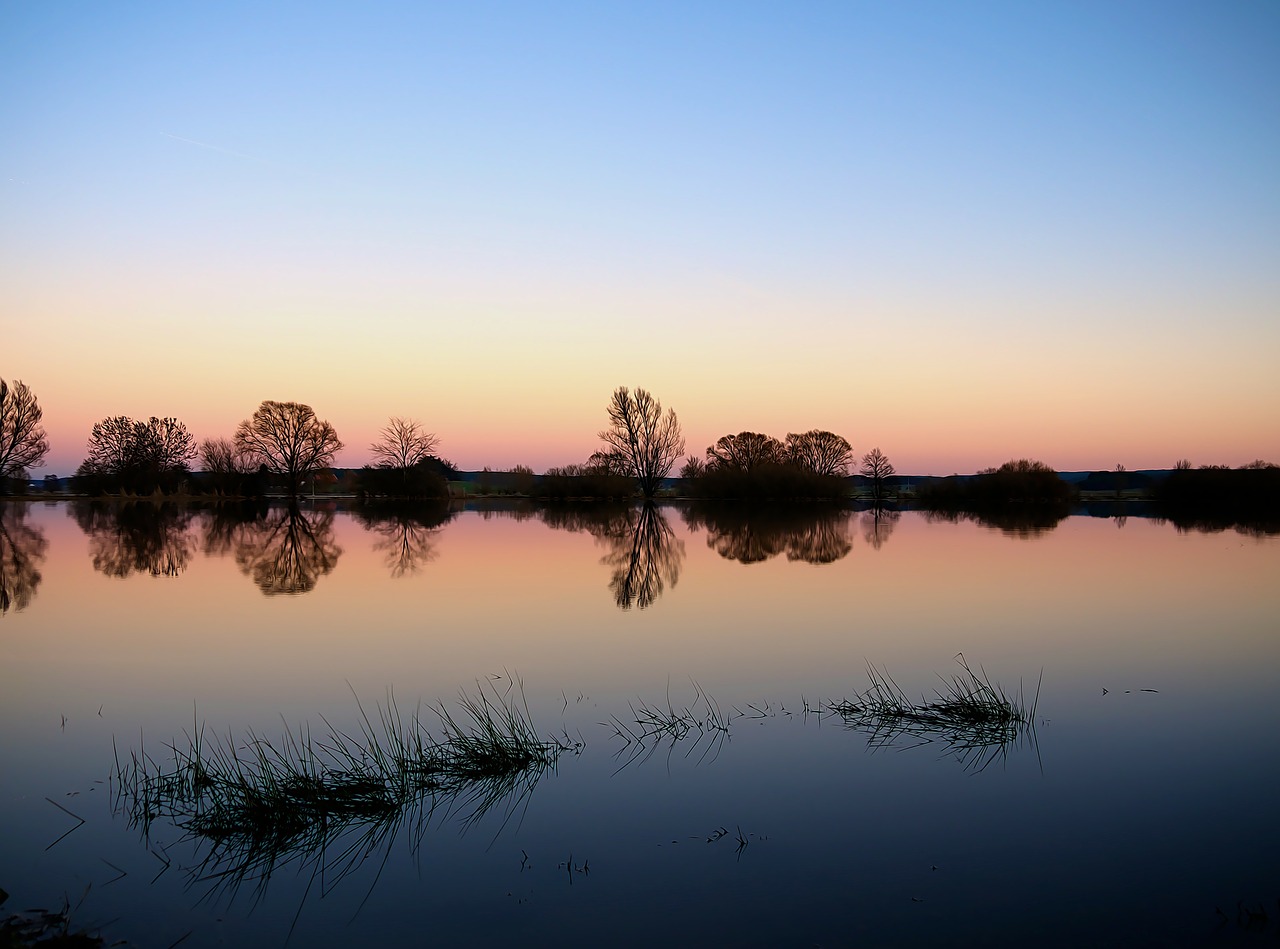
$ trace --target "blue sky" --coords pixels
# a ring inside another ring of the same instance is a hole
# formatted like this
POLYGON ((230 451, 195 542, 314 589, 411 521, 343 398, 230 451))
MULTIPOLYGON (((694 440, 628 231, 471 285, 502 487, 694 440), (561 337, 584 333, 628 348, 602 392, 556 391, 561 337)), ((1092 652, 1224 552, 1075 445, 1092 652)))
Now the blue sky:
POLYGON ((0 8, 0 299, 5 327, 0 376, 25 379, 42 399, 59 472, 77 464, 91 422, 110 414, 178 414, 202 437, 227 433, 265 397, 309 401, 345 435, 351 464, 389 415, 414 415, 436 429, 463 467, 563 464, 589 455, 613 386, 645 385, 679 411, 694 454, 726 431, 833 428, 864 450, 877 443, 911 469, 949 474, 1030 453, 1063 468, 1280 457, 1280 20, 1270 3, 488 4, 6 4, 0 8))

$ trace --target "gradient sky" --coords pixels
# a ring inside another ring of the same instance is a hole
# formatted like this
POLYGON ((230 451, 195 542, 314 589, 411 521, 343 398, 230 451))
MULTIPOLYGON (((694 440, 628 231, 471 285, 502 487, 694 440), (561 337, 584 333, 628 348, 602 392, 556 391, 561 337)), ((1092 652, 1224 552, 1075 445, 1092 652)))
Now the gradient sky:
POLYGON ((368 462, 367 446, 390 415, 415 417, 442 437, 441 452, 464 469, 581 462, 594 448, 615 386, 645 386, 679 414, 692 454, 727 432, 836 430, 862 452, 879 445, 903 472, 951 474, 1027 455, 1064 470, 1280 460, 1280 5, 1273 3, 375 3, 111 4, 8 1, 0 6, 0 377, 28 382, 42 403, 53 450, 38 474, 73 472, 94 421, 109 415, 177 415, 199 438, 228 434, 265 399, 305 401, 339 430, 343 466, 368 462))

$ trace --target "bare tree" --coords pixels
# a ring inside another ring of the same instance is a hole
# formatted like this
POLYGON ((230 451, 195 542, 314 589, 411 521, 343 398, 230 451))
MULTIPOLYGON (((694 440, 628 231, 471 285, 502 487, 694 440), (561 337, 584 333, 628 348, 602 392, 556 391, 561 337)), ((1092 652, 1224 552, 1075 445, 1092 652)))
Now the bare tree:
POLYGON ((619 387, 613 394, 608 407, 610 426, 598 434, 606 446, 604 454, 616 457, 628 475, 636 478, 643 497, 652 498, 684 451, 685 443, 674 409, 663 413, 661 403, 644 389, 636 388, 634 395, 625 387, 619 387))
POLYGON ((893 475, 895 471, 894 466, 877 446, 862 457, 861 474, 872 482, 872 501, 878 504, 885 500, 887 492, 887 479, 893 475))
POLYGON ((381 430, 379 440, 370 445, 370 451, 378 460, 378 467, 402 469, 410 468, 433 455, 439 443, 437 435, 424 431, 419 421, 395 417, 381 430))
POLYGON ((786 436, 785 451, 787 459, 793 464, 823 476, 843 477, 847 475, 849 465, 853 457, 852 448, 846 439, 829 431, 811 430, 801 434, 790 433, 786 436))
POLYGON ((705 465, 702 459, 695 456, 689 456, 680 470, 680 477, 688 481, 700 478, 705 473, 705 465))
POLYGON ((101 476, 120 476, 136 463, 134 420, 126 416, 107 417, 93 425, 88 444, 88 454, 82 467, 85 471, 101 476))
POLYGON ((300 491, 303 477, 318 469, 332 466, 335 453, 343 447, 332 425, 326 421, 318 419, 309 405, 292 402, 278 402, 269 400, 263 402, 251 418, 240 423, 234 437, 236 449, 263 463, 271 470, 286 477, 290 496, 296 498, 300 491))
POLYGON ((24 476, 27 469, 39 465, 49 449, 46 432, 41 423, 43 411, 29 387, 19 380, 11 387, 0 378, 0 479, 24 476))
POLYGON ((200 456, 202 467, 214 490, 227 494, 239 494, 243 489, 246 481, 254 472, 255 466, 251 457, 238 449, 230 438, 207 438, 200 444, 200 456))
POLYGON ((146 423, 123 416, 105 418, 94 425, 89 439, 87 457, 77 473, 80 478, 89 480, 91 489, 145 492, 176 489, 197 454, 193 438, 183 423, 172 417, 158 418, 153 416, 146 423))
POLYGON ((197 454, 193 437, 183 423, 172 417, 161 418, 151 417, 146 423, 136 423, 137 448, 144 466, 150 472, 165 473, 181 469, 185 471, 197 454))
POLYGON ((734 435, 723 436, 706 450, 706 469, 711 470, 730 470, 749 471, 764 464, 775 464, 783 462, 786 456, 782 443, 770 436, 758 433, 745 431, 734 435))

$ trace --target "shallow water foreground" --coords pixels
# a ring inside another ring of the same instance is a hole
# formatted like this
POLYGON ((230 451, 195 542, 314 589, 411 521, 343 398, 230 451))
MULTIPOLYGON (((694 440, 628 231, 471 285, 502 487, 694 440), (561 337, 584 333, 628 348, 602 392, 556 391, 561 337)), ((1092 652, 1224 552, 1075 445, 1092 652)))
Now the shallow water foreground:
POLYGON ((361 516, 335 508, 244 511, 56 502, 2 505, 0 548, 5 609, 0 619, 0 886, 10 894, 0 913, 69 904, 71 924, 138 946, 302 945, 461 943, 821 946, 978 945, 1251 945, 1280 939, 1280 831, 1273 813, 1280 772, 1280 539, 1234 532, 1184 533, 1154 520, 1075 517, 1025 531, 861 512, 743 517, 725 511, 524 509, 361 516), (923 704, 962 668, 956 656, 1035 715, 1010 734, 843 714, 884 673, 908 701, 923 704), (209 782, 219 761, 278 793, 248 810, 216 812, 210 799, 169 784, 139 795, 133 761, 173 776, 196 739, 209 782), (450 742, 486 733, 464 704, 486 695, 501 737, 511 709, 546 753, 541 765, 463 756, 450 742), (384 802, 361 770, 395 747, 412 752, 399 772, 420 780, 384 802), (295 751, 328 790, 278 779, 295 751), (403 725, 388 742, 384 713, 403 725))

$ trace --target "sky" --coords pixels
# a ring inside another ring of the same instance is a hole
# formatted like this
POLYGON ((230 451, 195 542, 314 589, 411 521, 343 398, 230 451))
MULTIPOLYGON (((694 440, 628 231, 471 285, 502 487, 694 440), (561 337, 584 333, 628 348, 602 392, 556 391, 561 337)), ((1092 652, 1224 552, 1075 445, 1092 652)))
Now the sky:
POLYGON ((728 433, 834 430, 860 454, 879 446, 904 474, 961 474, 1026 456, 1065 470, 1280 461, 1280 5, 1270 2, 818 3, 114 3, 0 2, 0 378, 24 380, 40 399, 52 449, 36 475, 73 473, 95 421, 113 415, 179 417, 198 439, 228 435, 266 399, 308 403, 339 432, 343 467, 370 462, 369 445, 393 415, 416 419, 440 437, 440 453, 464 469, 580 463, 595 449, 615 387, 645 387, 679 415, 691 455, 728 433))

